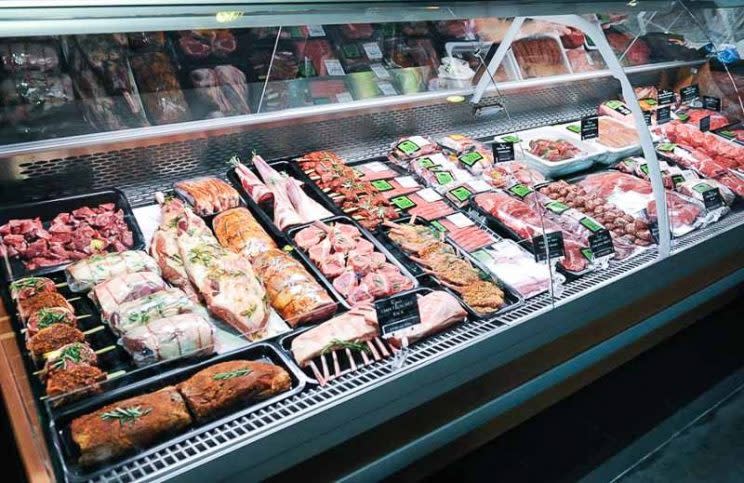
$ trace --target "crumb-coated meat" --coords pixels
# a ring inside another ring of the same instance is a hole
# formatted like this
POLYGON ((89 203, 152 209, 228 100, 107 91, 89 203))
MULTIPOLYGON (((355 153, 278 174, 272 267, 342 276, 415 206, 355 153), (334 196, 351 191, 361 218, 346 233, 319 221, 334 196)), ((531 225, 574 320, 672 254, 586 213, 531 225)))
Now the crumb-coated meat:
POLYGON ((22 318, 26 320, 37 311, 43 308, 49 308, 58 307, 67 308, 70 312, 74 312, 73 308, 67 300, 62 295, 57 292, 41 292, 26 299, 19 302, 19 310, 22 318))
POLYGON ((103 407, 98 410, 73 420, 70 426, 71 437, 80 449, 80 464, 86 466, 114 459, 133 451, 145 449, 167 436, 186 427, 192 422, 183 399, 174 386, 168 386, 158 391, 120 401, 103 407))
POLYGON ((190 410, 197 420, 204 420, 224 412, 242 403, 265 399, 290 389, 291 381, 289 374, 281 367, 264 362, 241 360, 236 360, 216 364, 201 371, 177 386, 187 403, 190 410))
POLYGON ((63 398, 56 399, 51 402, 55 405, 65 403, 82 397, 88 395, 101 392, 101 388, 98 383, 106 379, 106 373, 97 367, 84 363, 78 364, 68 364, 66 368, 61 370, 54 370, 47 374, 46 389, 47 396, 54 398, 65 395, 63 398))
POLYGON ((28 349, 37 357, 41 356, 46 353, 58 349, 62 346, 76 342, 83 342, 85 339, 85 334, 75 327, 67 324, 55 324, 39 331, 28 340, 27 345, 28 349))

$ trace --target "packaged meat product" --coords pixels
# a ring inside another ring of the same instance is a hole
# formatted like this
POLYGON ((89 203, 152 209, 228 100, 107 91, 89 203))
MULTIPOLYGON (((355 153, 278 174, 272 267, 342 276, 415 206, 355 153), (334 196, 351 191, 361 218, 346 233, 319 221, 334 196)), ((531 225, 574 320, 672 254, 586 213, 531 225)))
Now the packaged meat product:
POLYGON ((605 35, 608 42, 616 55, 620 60, 622 65, 639 65, 648 64, 651 52, 645 41, 627 33, 614 28, 605 29, 605 35))
POLYGON ((545 177, 538 171, 519 161, 508 161, 494 164, 494 166, 484 171, 483 177, 488 183, 497 188, 504 188, 520 183, 530 187, 545 181, 545 177))
POLYGON ((357 23, 353 24, 343 24, 338 26, 338 30, 342 36, 344 40, 350 41, 368 39, 372 37, 375 33, 374 26, 369 23, 357 23))
POLYGON ((59 48, 54 42, 14 40, 7 40, 0 43, 0 61, 4 70, 11 73, 14 72, 35 70, 38 71, 51 71, 57 68, 59 64, 59 48))
POLYGON ((181 54, 186 58, 192 60, 203 60, 212 57, 219 59, 223 59, 233 53, 237 48, 237 43, 233 34, 228 30, 192 30, 178 32, 178 39, 176 43, 181 54))
POLYGON ((443 232, 455 243, 466 252, 471 253, 477 250, 493 243, 500 238, 485 228, 477 225, 467 216, 462 213, 455 213, 430 222, 431 225, 443 232))
POLYGON ((191 424, 191 418, 184 400, 175 387, 169 386, 156 392, 134 397, 105 406, 91 413, 74 419, 70 426, 71 437, 80 450, 79 464, 89 466, 111 460, 135 451, 141 450, 163 439, 168 435, 181 431, 191 424))
MULTIPOLYGON (((337 45, 337 50, 339 54, 339 59, 342 63, 345 72, 348 73, 364 71, 368 71, 370 66, 371 60, 365 50, 363 43, 349 42, 344 42, 337 45)), ((382 54, 380 49, 376 42, 369 42, 365 43, 375 45, 369 50, 375 55, 378 51, 380 56, 376 60, 382 60, 382 54)))
POLYGON ((135 51, 154 50, 160 50, 164 48, 166 43, 165 32, 135 32, 127 34, 130 48, 135 51))
POLYGON ((568 62, 558 40, 552 37, 539 37, 516 40, 512 45, 512 48, 516 61, 520 68, 523 78, 544 77, 570 73, 568 66, 568 62))
POLYGON ((166 288, 166 289, 120 304, 110 316, 109 321, 112 328, 121 334, 125 334, 135 328, 158 319, 170 317, 184 313, 194 313, 206 318, 207 314, 203 307, 194 303, 182 290, 175 288, 166 288))
POLYGON ((418 295, 417 302, 421 323, 403 329, 386 338, 394 347, 404 347, 424 338, 442 331, 456 323, 464 321, 467 313, 452 295, 443 291, 433 291, 425 295, 418 295))
POLYGON ((209 420, 238 407, 244 407, 253 402, 266 399, 291 389, 292 382, 289 374, 282 367, 261 361, 233 360, 212 365, 198 372, 185 381, 178 384, 177 388, 197 421, 209 420))
POLYGON ((191 94, 197 103, 196 109, 206 109, 206 117, 213 117, 237 115, 250 113, 250 108, 248 104, 248 87, 245 75, 240 69, 230 65, 220 65, 213 68, 201 68, 193 70, 189 73, 189 78, 193 87, 191 94))
POLYGON ((72 292, 82 292, 90 289, 95 285, 120 275, 148 271, 159 275, 160 270, 155 260, 142 251, 125 251, 125 252, 102 255, 95 255, 72 264, 65 269, 68 286, 72 292))
POLYGON ((730 143, 710 132, 702 132, 698 129, 697 124, 687 123, 684 124, 677 121, 673 121, 664 125, 660 129, 668 139, 673 143, 694 148, 710 157, 716 163, 728 169, 740 169, 744 170, 744 146, 730 143))
POLYGON ((296 57, 291 51, 283 50, 278 50, 272 55, 271 49, 254 49, 249 56, 249 61, 254 72, 254 76, 260 81, 264 81, 268 77, 270 81, 291 80, 298 77, 299 67, 296 57), (271 66, 271 72, 269 72, 269 66, 271 66))
POLYGON ((403 137, 391 145, 391 150, 389 157, 392 161, 405 166, 413 159, 423 156, 427 156, 439 152, 441 149, 436 143, 427 137, 422 136, 403 137))
POLYGON ((114 314, 122 303, 138 299, 165 289, 165 283, 159 275, 151 272, 139 272, 123 274, 112 278, 95 286, 88 296, 99 306, 102 320, 110 323, 114 314))
POLYGON ((717 190, 720 197, 720 203, 730 206, 735 201, 735 195, 728 187, 717 181, 712 179, 686 180, 676 185, 676 190, 684 195, 697 200, 705 205, 707 209, 714 209, 719 202, 717 196, 709 198, 708 193, 712 190, 717 190))
POLYGON ((354 169, 361 173, 360 180, 373 182, 371 181, 393 178, 399 175, 399 172, 382 162, 377 161, 367 163, 354 165, 354 169))
POLYGON ((175 191, 187 201, 194 209, 195 213, 201 216, 208 216, 222 212, 240 205, 240 196, 237 191, 223 180, 213 177, 201 177, 188 180, 180 181, 174 184, 175 191))
POLYGON ((683 111, 677 111, 675 114, 680 120, 695 126, 697 128, 700 124, 700 120, 705 117, 710 117, 710 130, 712 131, 723 128, 732 122, 724 115, 716 111, 702 108, 694 108, 692 109, 687 109, 683 111))
MULTIPOLYGON (((551 273, 548 264, 536 262, 533 255, 525 251, 515 242, 511 240, 501 240, 482 249, 472 252, 472 256, 478 260, 484 267, 519 293, 524 299, 528 299, 548 291, 551 285, 551 273)), ((552 273, 554 285, 560 285, 565 281, 565 277, 558 273, 552 273)))
MULTIPOLYGON (((322 39, 309 39, 294 42, 293 46, 295 57, 298 61, 299 65, 303 66, 303 59, 309 59, 312 65, 313 72, 303 68, 301 73, 303 77, 338 75, 336 72, 329 72, 328 61, 334 59, 333 51, 329 41, 322 39)), ((277 78, 272 75, 272 80, 277 78)))
POLYGON ((744 128, 740 123, 733 126, 730 126, 724 129, 717 130, 715 134, 740 146, 744 146, 744 128))
POLYGON ((450 134, 437 139, 437 143, 443 147, 458 154, 483 146, 483 143, 482 143, 462 134, 450 134))
MULTIPOLYGON (((625 213, 648 222, 654 222, 657 217, 656 205, 650 182, 646 181, 625 173, 609 171, 609 172, 591 174, 578 183, 588 194, 595 194, 625 213)), ((678 193, 665 190, 671 232, 675 236, 681 236, 705 224, 705 209, 701 204, 678 193)))
POLYGON ((409 215, 421 217, 423 219, 429 221, 438 219, 454 213, 455 209, 445 201, 424 195, 425 191, 421 190, 420 192, 410 194, 391 199, 391 202, 409 215))
POLYGON ((383 179, 372 181, 371 183, 386 199, 390 200, 399 196, 411 194, 420 190, 423 188, 412 176, 400 176, 396 178, 383 179))
MULTIPOLYGON (((677 185, 682 182, 688 180, 696 180, 700 178, 694 171, 687 169, 682 169, 677 166, 672 166, 665 161, 661 160, 659 166, 661 172, 663 184, 666 189, 675 190, 677 185)), ((615 168, 621 171, 638 177, 646 180, 650 180, 649 171, 649 166, 646 160, 641 157, 629 157, 616 164, 615 168)))
POLYGON ((739 196, 744 196, 744 179, 737 175, 735 170, 731 169, 719 164, 704 152, 702 150, 683 145, 666 143, 657 147, 657 151, 664 157, 673 161, 679 165, 686 168, 692 169, 701 175, 708 178, 715 179, 726 186, 739 196))
POLYGON ((153 320, 143 324, 130 327, 128 331, 123 333, 121 343, 125 350, 130 354, 137 365, 141 366, 184 357, 194 357, 212 354, 215 349, 215 339, 214 328, 203 315, 194 313, 184 313, 177 315, 153 320))
POLYGON ((66 37, 63 46, 70 69, 75 90, 82 101, 83 110, 87 121, 95 129, 107 131, 146 126, 149 124, 132 72, 126 52, 126 38, 122 39, 120 35, 103 35, 78 35, 66 37))
POLYGON ((605 151, 602 147, 577 140, 565 129, 549 128, 540 128, 520 133, 520 142, 524 155, 524 161, 532 167, 548 177, 554 178, 589 168, 597 158, 601 158, 605 151))
POLYGON ((190 111, 180 87, 173 65, 167 55, 162 52, 148 52, 137 54, 131 58, 131 62, 137 84, 139 88, 141 97, 151 121, 156 124, 165 124, 188 121, 191 117, 190 111))
MULTIPOLYGON (((598 117, 598 129, 599 137, 584 141, 585 144, 596 144, 602 152, 594 158, 597 161, 606 164, 611 164, 620 159, 637 154, 641 153, 640 138, 635 128, 618 120, 613 117, 603 115, 598 117)), ((565 128, 575 140, 580 140, 581 126, 579 122, 564 125, 565 128)), ((652 135, 652 141, 658 141, 658 136, 652 135)))

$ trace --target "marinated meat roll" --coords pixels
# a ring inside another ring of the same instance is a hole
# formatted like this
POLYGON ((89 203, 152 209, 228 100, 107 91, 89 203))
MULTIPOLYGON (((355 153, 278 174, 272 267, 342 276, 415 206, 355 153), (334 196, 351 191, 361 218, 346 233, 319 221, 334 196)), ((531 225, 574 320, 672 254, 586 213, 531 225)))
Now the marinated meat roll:
POLYGON ((174 185, 175 190, 191 204, 197 214, 201 216, 209 216, 239 206, 240 202, 240 197, 237 191, 231 186, 222 180, 212 177, 206 177, 180 181, 174 185))
POLYGON ((136 364, 143 365, 183 357, 207 355, 213 353, 215 348, 215 336, 213 327, 202 315, 192 314, 181 314, 170 317, 156 320, 134 327, 123 335, 121 341, 122 345, 132 356, 136 364))
POLYGON ((122 303, 138 299, 162 290, 166 288, 165 283, 159 275, 151 272, 140 272, 120 275, 95 286, 88 296, 99 305, 101 313, 101 317, 105 322, 110 322, 112 316, 122 303))
POLYGON ((28 277, 12 282, 10 285, 11 299, 21 301, 27 299, 40 293, 48 293, 57 292, 55 284, 51 279, 44 277, 28 277))
POLYGON ((20 313, 22 319, 28 321, 31 316, 41 309, 48 308, 53 308, 60 307, 66 309, 70 312, 74 312, 73 308, 67 300, 62 295, 57 292, 43 292, 18 302, 19 313, 20 313))
POLYGON ((268 250, 277 248, 276 244, 260 225, 246 208, 238 207, 221 213, 214 218, 213 225, 215 233, 221 245, 237 253, 245 255, 251 260, 256 256, 268 250))
POLYGON ((76 327, 76 317, 72 311, 65 307, 50 307, 40 309, 35 312, 27 319, 26 326, 27 331, 26 334, 27 337, 32 337, 42 330, 55 324, 65 324, 76 327))
POLYGON ((47 359, 43 374, 46 384, 46 394, 52 399, 52 404, 57 405, 62 404, 89 394, 101 392, 99 382, 106 380, 106 373, 97 367, 97 356, 91 347, 84 343, 76 342, 65 346, 57 350, 47 359))
POLYGON ((212 418, 238 406, 244 406, 248 403, 269 398, 277 394, 287 391, 291 388, 291 377, 283 368, 269 363, 243 360, 236 360, 213 365, 199 372, 177 386, 192 413, 198 421, 212 418))
POLYGON ((156 392, 131 398, 108 405, 94 412, 74 419, 70 426, 71 437, 80 449, 79 463, 85 467, 110 460, 134 451, 146 448, 170 435, 186 428, 192 421, 183 399, 174 386, 168 386, 156 392))
POLYGON ((27 340, 27 347, 35 357, 40 357, 47 353, 58 349, 68 344, 85 341, 85 334, 75 327, 67 324, 55 324, 39 331, 27 340))
POLYGON ((253 261, 254 270, 264 284, 271 305, 287 323, 294 327, 305 322, 325 320, 336 311, 336 305, 324 288, 320 286, 298 261, 284 251, 276 249, 270 249, 257 255, 253 261))
POLYGON ((110 323, 113 328, 120 333, 126 333, 134 328, 152 321, 184 313, 195 313, 206 318, 207 314, 204 308, 196 304, 180 289, 173 288, 156 292, 146 296, 119 305, 110 318, 110 323))
POLYGON ((157 263, 143 251, 124 251, 124 252, 93 256, 70 265, 66 268, 65 272, 70 290, 77 292, 87 291, 96 285, 119 275, 146 271, 159 274, 160 270, 157 263))

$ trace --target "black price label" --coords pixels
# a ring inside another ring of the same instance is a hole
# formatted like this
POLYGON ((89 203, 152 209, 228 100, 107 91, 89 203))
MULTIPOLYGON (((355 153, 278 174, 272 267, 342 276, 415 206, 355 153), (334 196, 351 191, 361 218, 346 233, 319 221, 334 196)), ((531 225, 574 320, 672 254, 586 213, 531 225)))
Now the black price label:
POLYGON ((657 98, 657 102, 659 106, 664 106, 672 104, 675 100, 675 96, 674 92, 669 90, 662 89, 658 91, 657 98))
POLYGON ((376 301, 375 306, 378 322, 382 335, 384 336, 421 323, 417 297, 415 293, 411 293, 376 301))
POLYGON ((599 258, 614 254, 614 248, 609 230, 603 228, 588 237, 589 243, 594 257, 599 258))
POLYGON ((496 162, 502 162, 513 161, 515 158, 514 144, 511 142, 494 142, 492 145, 493 154, 496 162))
POLYGON ((718 208, 724 205, 719 189, 712 186, 704 182, 694 185, 692 189, 701 194, 706 209, 710 210, 718 208))
POLYGON ((536 261, 541 261, 546 259, 546 239, 547 241, 547 256, 551 258, 561 257, 564 256, 564 242, 562 232, 551 232, 544 235, 546 236, 538 235, 532 239, 532 244, 534 256, 536 261))
POLYGON ((711 121, 711 116, 709 115, 700 119, 699 124, 699 128, 702 132, 706 132, 710 131, 711 121))
POLYGON ((651 236, 655 243, 659 244, 659 231, 658 222, 656 221, 652 221, 654 222, 649 223, 649 228, 651 236))
POLYGON ((702 99, 703 108, 715 111, 721 111, 721 99, 717 97, 707 96, 703 96, 702 99))
POLYGON ((695 84, 680 89, 680 96, 682 102, 689 102, 699 97, 700 97, 699 85, 695 84))
POLYGON ((590 139, 594 139, 599 137, 598 124, 598 116, 594 115, 595 116, 588 116, 581 119, 581 139, 584 140, 590 139))
POLYGON ((646 125, 651 125, 652 123, 652 112, 650 111, 643 111, 643 115, 646 125))
POLYGON ((671 106, 665 106, 657 108, 656 114, 657 124, 664 124, 671 121, 671 106))

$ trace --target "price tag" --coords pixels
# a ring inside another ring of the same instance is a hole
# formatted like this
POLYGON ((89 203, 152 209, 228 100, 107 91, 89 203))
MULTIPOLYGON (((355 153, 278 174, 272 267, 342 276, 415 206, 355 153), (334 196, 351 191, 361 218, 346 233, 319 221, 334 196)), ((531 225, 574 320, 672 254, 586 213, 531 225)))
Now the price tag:
POLYGON ((384 66, 380 64, 371 64, 370 68, 378 79, 386 80, 391 78, 390 74, 384 66))
POLYGON ((353 98, 350 93, 346 92, 344 92, 336 94, 336 98, 339 103, 343 103, 352 102, 353 98))
POLYGON ((611 236, 609 230, 602 228, 601 229, 588 237, 590 247, 594 256, 598 258, 609 256, 615 252, 611 236))
POLYGON ((672 104, 675 100, 675 96, 674 92, 669 90, 662 89, 658 91, 657 97, 657 101, 659 106, 664 106, 672 104))
POLYGON ((703 108, 711 110, 720 112, 721 108, 721 99, 717 97, 707 96, 703 96, 702 99, 703 108))
POLYGON ((661 125, 666 123, 671 120, 671 106, 662 106, 664 107, 659 107, 656 111, 657 124, 661 125))
POLYGON ((454 177, 450 171, 436 171, 434 173, 436 180, 439 185, 446 185, 455 181, 454 177))
POLYGON ((406 188, 415 188, 420 186, 412 176, 405 176, 396 178, 395 179, 401 187, 406 188))
POLYGON ((345 72, 339 60, 335 59, 324 59, 324 64, 326 68, 327 74, 330 76, 344 76, 345 72))
POLYGON ((487 182, 481 179, 475 179, 468 182, 468 186, 478 193, 488 191, 489 191, 493 188, 487 182))
POLYGON ((545 234, 545 236, 539 235, 531 239, 534 254, 536 261, 541 261, 546 259, 546 247, 545 243, 547 238, 547 257, 552 258, 560 257, 564 256, 564 242, 562 232, 553 232, 545 234))
POLYGON ((417 206, 417 204, 407 196, 400 196, 391 199, 390 202, 394 205, 401 210, 406 211, 412 208, 417 206))
POLYGON ((502 162, 513 161, 515 158, 514 142, 494 142, 492 146, 493 153, 495 162, 502 162))
POLYGON ((609 108, 614 110, 620 114, 624 116, 631 114, 631 110, 622 102, 617 100, 606 101, 605 105, 609 108))
POLYGON ((476 224, 469 218, 462 213, 456 213, 446 217, 446 219, 452 223, 458 228, 464 228, 476 224))
POLYGON ((681 102, 689 102, 700 97, 699 86, 696 84, 681 88, 680 91, 681 102))
POLYGON ((525 198, 528 195, 534 191, 524 184, 519 183, 514 185, 506 189, 510 194, 517 197, 521 199, 525 198))
POLYGON ((371 185, 378 191, 383 192, 392 190, 395 188, 386 180, 376 180, 371 182, 371 185))
POLYGON ((383 57, 382 53, 377 42, 367 42, 363 44, 363 48, 369 60, 381 60, 383 57))
POLYGON ((373 172, 384 172, 388 170, 388 167, 383 163, 378 161, 374 161, 374 162, 367 163, 359 167, 363 167, 367 170, 373 172))
POLYGON ((463 164, 468 167, 473 167, 475 164, 484 159, 483 155, 477 151, 472 151, 470 152, 464 153, 458 156, 458 160, 463 164))
POLYGON ((545 208, 559 215, 566 211, 570 210, 570 207, 561 202, 557 201, 552 201, 545 204, 545 208))
POLYGON ((517 143, 521 141, 521 140, 517 135, 512 134, 504 136, 503 136, 500 141, 511 143, 517 143))
POLYGON ((441 200, 443 197, 431 188, 426 188, 417 192, 416 194, 425 201, 430 202, 435 202, 441 200))
POLYGON ((307 25, 307 29, 309 37, 324 37, 326 34, 322 25, 307 25))
POLYGON ((710 131, 711 121, 711 116, 709 115, 700 119, 699 123, 699 127, 700 131, 705 132, 706 132, 710 131))
POLYGON ((463 202, 469 199, 474 193, 465 186, 460 186, 449 191, 449 192, 458 202, 463 202))
POLYGON ((581 119, 581 139, 584 140, 597 138, 599 137, 598 126, 598 116, 594 115, 595 116, 588 116, 581 119))
POLYGON ((397 95, 397 92, 391 83, 387 82, 380 82, 379 81, 378 86, 380 90, 384 96, 393 96, 397 95))
POLYGON ((375 301, 375 308, 377 315, 377 320, 383 336, 386 336, 396 332, 421 323, 416 292, 397 296, 375 301))
POLYGON ((643 115, 646 125, 651 125, 652 123, 652 112, 650 111, 643 111, 643 115))
POLYGON ((704 182, 702 182, 692 187, 692 189, 702 195, 704 206, 709 210, 715 209, 724 205, 723 200, 720 194, 720 190, 704 182))

